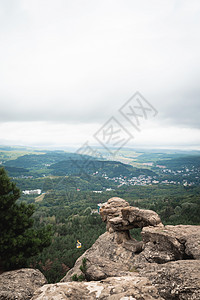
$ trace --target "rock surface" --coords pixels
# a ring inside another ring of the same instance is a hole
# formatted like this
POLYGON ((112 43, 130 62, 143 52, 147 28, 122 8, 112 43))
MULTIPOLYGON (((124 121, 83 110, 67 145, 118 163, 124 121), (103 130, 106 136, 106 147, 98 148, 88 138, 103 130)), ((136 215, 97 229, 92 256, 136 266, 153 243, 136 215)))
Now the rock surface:
POLYGON ((200 299, 200 259, 199 261, 200 253, 200 226, 182 225, 173 226, 169 225, 162 228, 150 227, 143 228, 142 233, 144 244, 144 251, 134 257, 134 261, 133 266, 138 270, 140 274, 147 277, 158 290, 160 295, 167 300, 179 299, 182 300, 189 300, 200 299))
POLYGON ((87 299, 88 300, 97 299, 101 300, 105 299, 114 300, 151 300, 155 299, 159 300, 163 299, 158 293, 156 288, 152 286, 148 279, 144 277, 137 275, 127 275, 129 276, 115 277, 111 277, 101 281, 96 282, 92 281, 88 282, 73 282, 61 283, 45 285, 36 291, 32 299, 33 300, 62 300, 66 299, 79 300, 79 299, 83 300, 87 299))
POLYGON ((148 262, 164 263, 169 261, 187 259, 200 259, 200 226, 184 225, 180 225, 174 226, 168 225, 164 227, 147 227, 143 229, 141 234, 145 245, 145 248, 142 254, 148 262))
POLYGON ((107 222, 107 232, 100 236, 93 246, 84 253, 77 261, 74 267, 67 274, 61 282, 71 281, 71 278, 74 274, 81 275, 80 266, 84 257, 87 259, 87 269, 85 275, 87 280, 100 280, 112 277, 123 277, 130 276, 131 271, 138 272, 137 274, 148 278, 152 284, 158 289, 160 296, 164 299, 183 299, 187 300, 200 299, 199 290, 200 292, 200 259, 200 226, 186 226, 182 225, 174 226, 163 226, 162 222, 157 214, 153 212, 130 207, 125 200, 118 198, 111 198, 101 209, 101 214, 103 221, 107 222), (131 238, 128 228, 139 227, 143 227, 141 235, 144 242, 138 242, 131 238))
POLYGON ((130 267, 131 262, 133 264, 134 253, 132 251, 125 249, 122 245, 117 243, 115 233, 111 233, 106 232, 98 238, 96 242, 92 246, 92 247, 85 252, 81 257, 79 257, 74 266, 66 275, 61 281, 62 282, 72 281, 72 277, 74 274, 81 275, 80 267, 82 263, 83 258, 86 258, 87 262, 86 278, 88 275, 88 279, 97 280, 103 279, 112 276, 121 276, 126 275, 130 267))
POLYGON ((152 284, 154 286, 158 289, 159 293, 164 299, 169 300, 174 300, 178 299, 183 300, 200 300, 200 260, 179 260, 177 261, 170 262, 163 264, 157 264, 153 263, 147 264, 143 266, 139 273, 144 276, 148 278, 152 284))
POLYGON ((153 226, 162 225, 161 219, 156 212, 149 210, 145 210, 134 207, 129 206, 128 202, 123 199, 116 197, 112 197, 114 198, 109 199, 107 203, 100 209, 100 214, 104 222, 106 222, 107 227, 107 231, 125 231, 129 230, 133 228, 142 228, 146 226, 153 226))
POLYGON ((35 290, 47 283, 47 281, 44 276, 39 270, 31 269, 20 269, 20 270, 5 272, 0 275, 0 299, 8 300, 12 300, 16 299, 21 300, 26 300, 31 299, 35 290))
POLYGON ((62 280, 62 282, 71 281, 74 274, 81 275, 80 267, 82 263, 83 258, 87 258, 87 264, 86 279, 98 280, 112 276, 126 275, 133 263, 133 259, 136 253, 140 253, 143 249, 143 241, 137 241, 130 236, 128 228, 141 227, 149 225, 158 225, 161 229, 163 226, 159 217, 155 212, 148 210, 141 210, 137 208, 130 207, 127 201, 120 198, 115 197, 108 200, 108 202, 101 208, 100 213, 103 221, 107 223, 107 232, 99 237, 99 239, 94 243, 92 247, 85 252, 76 262, 74 268, 72 268, 62 280))

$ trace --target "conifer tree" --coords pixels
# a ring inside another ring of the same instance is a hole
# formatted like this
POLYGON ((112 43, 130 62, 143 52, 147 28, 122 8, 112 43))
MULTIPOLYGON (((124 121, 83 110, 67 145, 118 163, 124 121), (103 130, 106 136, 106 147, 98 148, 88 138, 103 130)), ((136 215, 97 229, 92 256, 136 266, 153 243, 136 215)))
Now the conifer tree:
POLYGON ((33 228, 33 218, 31 218, 35 210, 34 206, 32 204, 20 203, 16 203, 20 196, 20 190, 16 186, 10 179, 7 174, 4 168, 0 168, 0 270, 8 270, 16 268, 25 267, 27 259, 28 258, 39 253, 42 249, 50 244, 51 238, 51 231, 49 227, 42 228, 37 230, 33 228))

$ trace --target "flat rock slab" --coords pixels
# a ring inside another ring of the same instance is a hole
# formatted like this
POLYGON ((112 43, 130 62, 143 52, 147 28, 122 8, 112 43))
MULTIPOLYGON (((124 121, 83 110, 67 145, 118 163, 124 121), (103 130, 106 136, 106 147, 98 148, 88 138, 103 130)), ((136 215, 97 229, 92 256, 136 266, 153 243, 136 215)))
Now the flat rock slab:
POLYGON ((184 259, 200 259, 200 226, 186 225, 178 225, 176 226, 168 225, 164 227, 147 227, 143 228, 141 235, 145 245, 145 249, 142 253, 149 262, 163 263, 168 261, 184 259))
POLYGON ((43 274, 38 270, 25 268, 23 269, 13 271, 5 272, 0 275, 0 299, 9 300, 26 300, 31 299, 35 290, 47 283, 47 281, 43 274))
POLYGON ((180 260, 178 261, 170 262, 163 264, 156 264, 154 263, 150 264, 146 264, 143 269, 140 270, 140 274, 147 277, 151 282, 158 290, 161 297, 167 300, 174 300, 178 299, 183 300, 200 300, 200 260, 180 260))
POLYGON ((105 299, 114 300, 151 300, 155 299, 160 300, 164 298, 160 297, 156 288, 152 286, 148 279, 137 275, 132 276, 116 277, 111 277, 101 281, 79 282, 73 282, 61 283, 45 285, 36 291, 33 296, 32 300, 63 300, 67 299, 76 300, 80 299, 83 300, 87 299, 88 300, 97 299, 101 300, 105 299))

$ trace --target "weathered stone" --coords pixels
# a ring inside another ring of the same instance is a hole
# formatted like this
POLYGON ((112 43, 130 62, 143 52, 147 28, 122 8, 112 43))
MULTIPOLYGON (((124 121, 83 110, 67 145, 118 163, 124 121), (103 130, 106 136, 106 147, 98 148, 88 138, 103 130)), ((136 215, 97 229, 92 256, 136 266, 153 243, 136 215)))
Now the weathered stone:
POLYGON ((127 231, 133 228, 142 228, 146 226, 153 226, 162 225, 160 218, 156 212, 149 210, 145 210, 134 207, 130 207, 128 203, 124 200, 120 198, 116 197, 109 199, 107 203, 101 208, 100 213, 103 221, 106 222, 107 227, 107 231, 111 232, 116 231, 127 231))
MULTIPOLYGON (((97 261, 94 261, 93 263, 90 261, 85 274, 86 280, 91 281, 96 281, 101 280, 107 278, 108 272, 110 271, 106 270, 105 271, 105 266, 108 266, 108 264, 102 264, 98 265, 97 261)), ((111 263, 111 264, 113 268, 113 263, 111 263)))
POLYGON ((200 300, 200 260, 180 260, 178 261, 170 262, 163 264, 158 264, 154 263, 148 264, 144 264, 142 269, 140 270, 140 274, 148 278, 157 289, 158 289, 160 296, 167 300, 173 300, 177 299, 182 300, 200 300))
MULTIPOLYGON (((186 255, 187 255, 192 258, 200 260, 200 232, 198 234, 194 234, 194 233, 190 236, 187 237, 185 244, 185 251, 186 255)), ((200 231, 200 229, 198 230, 200 231)))
POLYGON ((125 207, 127 208, 122 208, 121 212, 122 214, 122 218, 124 221, 128 221, 128 222, 132 227, 133 228, 142 228, 148 226, 155 226, 162 225, 161 219, 157 213, 151 210, 148 210, 140 209, 136 207, 125 207))
POLYGON ((132 274, 132 275, 120 277, 111 277, 101 281, 95 282, 91 281, 89 282, 74 282, 60 283, 52 285, 45 285, 41 288, 36 291, 32 300, 62 300, 67 299, 76 300, 80 299, 83 300, 87 299, 88 300, 97 299, 101 300, 105 299, 116 300, 142 300, 151 300, 155 299, 159 300, 163 299, 159 295, 155 287, 153 287, 147 278, 142 277, 137 274, 132 274))
POLYGON ((174 226, 168 225, 164 227, 144 227, 141 233, 145 247, 144 251, 142 253, 145 257, 148 262, 155 262, 160 263, 188 258, 200 259, 200 226, 184 225, 180 225, 174 226))
POLYGON ((155 212, 147 210, 143 210, 129 206, 127 202, 122 199, 116 198, 111 198, 104 206, 100 213, 103 215, 103 220, 107 222, 107 227, 108 231, 99 238, 90 249, 87 250, 77 261, 73 269, 69 271, 62 281, 70 281, 73 274, 81 275, 80 266, 84 257, 87 259, 87 269, 85 274, 86 280, 100 280, 117 276, 130 276, 130 271, 137 271, 143 276, 147 276, 158 289, 161 296, 165 299, 199 299, 199 281, 195 275, 189 276, 193 269, 199 274, 199 260, 196 266, 194 260, 189 261, 182 259, 200 259, 200 226, 185 226, 181 225, 173 226, 163 226, 159 217, 155 212), (131 237, 128 229, 135 227, 143 227, 142 234, 143 242, 138 242, 131 237), (176 261, 173 266, 170 261, 176 261), (185 279, 181 278, 184 273, 185 279), (190 283, 190 278, 194 282, 190 283), (179 285, 179 276, 181 279, 179 285))
POLYGON ((12 300, 16 299, 20 300, 24 299, 25 300, 31 299, 32 296, 35 290, 47 283, 47 281, 44 276, 39 270, 31 269, 21 269, 13 271, 5 272, 0 275, 0 299, 8 300, 12 300))
MULTIPOLYGON (((60 282, 72 281, 72 277, 74 274, 81 275, 80 267, 82 263, 83 258, 86 258, 87 262, 87 267, 86 276, 88 275, 90 279, 95 280, 100 280, 100 279, 112 276, 121 276, 126 275, 130 267, 130 264, 133 263, 134 254, 131 249, 126 249, 122 243, 118 244, 116 238, 115 233, 110 233, 106 232, 98 238, 96 242, 92 246, 92 247, 85 252, 81 257, 79 257, 74 266, 71 270, 69 270, 65 277, 60 282)), ((139 243, 141 246, 141 242, 136 241, 135 244, 139 243)))
POLYGON ((100 210, 100 214, 103 221, 104 222, 106 222, 107 230, 108 232, 109 230, 110 226, 111 228, 109 220, 116 217, 121 217, 121 209, 129 206, 129 203, 123 199, 116 197, 112 197, 114 198, 110 198, 107 202, 100 210))
MULTIPOLYGON (((92 247, 85 252, 77 261, 73 269, 68 272, 62 281, 70 281, 73 274, 81 274, 80 267, 84 256, 87 260, 87 269, 85 274, 86 280, 101 280, 107 278, 103 282, 113 281, 114 276, 120 280, 131 275, 130 271, 139 272, 137 275, 146 276, 158 290, 161 296, 165 299, 200 299, 199 291, 200 287, 200 272, 199 268, 200 262, 200 226, 185 226, 181 225, 175 226, 163 226, 159 217, 155 212, 147 210, 143 210, 129 206, 127 202, 119 198, 111 198, 103 207, 101 211, 102 218, 107 224, 107 232, 98 238, 92 247), (135 240, 130 236, 129 229, 135 227, 143 227, 142 234, 143 241, 139 242, 135 240), (182 260, 191 258, 195 260, 182 260)), ((128 295, 120 294, 121 287, 116 286, 112 289, 119 291, 119 294, 106 294, 105 299, 130 299, 128 297, 135 297, 132 299, 138 299, 134 293, 128 295)), ((142 293, 140 299, 146 299, 142 293)), ((102 289, 101 298, 104 295, 102 289)), ((151 299, 148 295, 147 299, 151 299)), ((102 284, 98 282, 97 285, 102 284)))
POLYGON ((134 253, 139 253, 143 250, 144 244, 142 241, 137 241, 132 240, 128 241, 125 241, 122 246, 124 246, 122 247, 134 253))
POLYGON ((158 225, 162 227, 163 226, 159 216, 153 211, 148 210, 144 210, 137 208, 129 206, 128 202, 120 198, 115 197, 108 200, 101 209, 100 212, 103 221, 106 222, 107 231, 112 234, 115 233, 114 237, 115 241, 127 250, 132 251, 133 255, 143 250, 143 242, 139 242, 133 239, 130 235, 129 230, 133 228, 136 228, 150 225, 154 226, 158 225))

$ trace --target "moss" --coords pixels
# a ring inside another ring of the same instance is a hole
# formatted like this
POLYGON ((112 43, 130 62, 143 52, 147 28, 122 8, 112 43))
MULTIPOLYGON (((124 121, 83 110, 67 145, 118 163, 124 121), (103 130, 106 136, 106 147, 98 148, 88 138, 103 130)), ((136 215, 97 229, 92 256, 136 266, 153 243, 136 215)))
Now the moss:
POLYGON ((129 268, 129 272, 137 272, 138 273, 139 272, 136 267, 133 266, 129 268))

